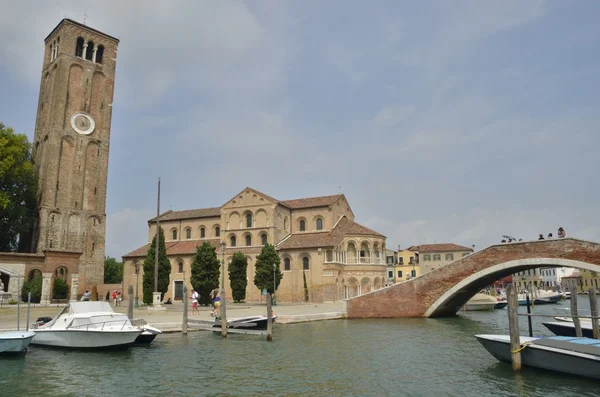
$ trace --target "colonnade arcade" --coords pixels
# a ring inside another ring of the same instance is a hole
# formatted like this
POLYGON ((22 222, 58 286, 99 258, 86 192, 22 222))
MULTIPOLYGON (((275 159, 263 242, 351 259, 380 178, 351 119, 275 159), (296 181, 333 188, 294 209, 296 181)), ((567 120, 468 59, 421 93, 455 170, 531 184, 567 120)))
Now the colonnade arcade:
POLYGON ((326 257, 325 262, 329 262, 345 264, 385 264, 385 259, 383 242, 377 241, 361 240, 360 242, 355 240, 349 240, 346 242, 341 244, 334 249, 326 250, 326 257))

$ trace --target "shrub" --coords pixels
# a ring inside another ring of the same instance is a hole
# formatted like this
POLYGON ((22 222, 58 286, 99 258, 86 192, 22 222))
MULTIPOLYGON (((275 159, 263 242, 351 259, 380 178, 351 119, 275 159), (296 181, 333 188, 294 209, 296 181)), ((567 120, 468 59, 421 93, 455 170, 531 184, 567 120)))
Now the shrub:
POLYGON ((42 282, 43 280, 41 275, 37 275, 30 280, 25 281, 22 287, 21 294, 21 300, 27 303, 28 297, 28 293, 31 292, 31 303, 40 303, 41 299, 42 291, 42 282))
POLYGON ((60 278, 56 278, 54 281, 53 291, 52 295, 53 299, 66 299, 68 295, 69 285, 64 280, 60 278))

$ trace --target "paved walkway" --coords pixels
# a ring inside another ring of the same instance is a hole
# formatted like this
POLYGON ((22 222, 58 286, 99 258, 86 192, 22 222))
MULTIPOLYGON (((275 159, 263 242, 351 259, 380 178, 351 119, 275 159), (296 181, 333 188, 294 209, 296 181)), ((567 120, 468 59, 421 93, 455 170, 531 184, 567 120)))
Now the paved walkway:
MULTIPOLYGON (((274 307, 274 313, 278 316, 277 323, 283 324, 330 319, 344 318, 343 302, 302 304, 282 304, 274 307)), ((144 319, 148 324, 165 331, 181 331, 183 308, 183 303, 176 303, 172 305, 163 305, 167 310, 149 310, 145 308, 134 309, 134 319, 144 319)), ((266 306, 263 304, 227 303, 227 317, 231 318, 266 314, 266 306)), ((16 306, 4 307, 0 310, 0 330, 13 330, 17 328, 17 311, 16 306)), ((35 322, 38 317, 54 317, 61 309, 60 304, 42 307, 32 307, 30 315, 30 324, 35 322)), ((207 321, 213 320, 209 313, 213 309, 209 307, 199 307, 199 313, 193 313, 190 303, 188 318, 207 321)), ((20 323, 22 329, 26 329, 26 321, 27 309, 26 304, 21 306, 20 323)), ((118 312, 127 313, 127 302, 123 301, 121 306, 112 309, 118 312)))

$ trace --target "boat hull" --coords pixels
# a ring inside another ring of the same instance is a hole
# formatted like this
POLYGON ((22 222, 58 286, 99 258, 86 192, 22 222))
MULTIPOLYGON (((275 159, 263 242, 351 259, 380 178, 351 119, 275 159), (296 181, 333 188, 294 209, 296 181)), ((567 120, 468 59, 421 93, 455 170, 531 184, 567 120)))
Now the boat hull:
POLYGON ((503 309, 509 304, 506 302, 499 302, 495 305, 494 309, 503 309))
POLYGON ((28 347, 36 333, 28 331, 22 332, 17 331, 15 332, 6 332, 0 333, 0 354, 21 354, 26 352, 28 347))
POLYGON ((553 296, 545 298, 538 298, 534 300, 534 304, 536 305, 545 304, 551 304, 559 302, 561 300, 561 296, 560 295, 556 295, 554 296, 553 296))
POLYGON ((497 305, 497 302, 477 302, 475 303, 466 303, 464 307, 465 311, 490 311, 494 310, 496 305, 497 305))
POLYGON ((117 331, 107 330, 75 330, 71 329, 67 330, 58 329, 58 330, 49 329, 47 330, 35 330, 35 336, 31 343, 35 345, 79 349, 91 349, 126 348, 133 344, 136 339, 141 333, 141 329, 117 331))
MULTIPOLYGON (((534 345, 530 345, 521 351, 521 363, 525 366, 538 368, 547 370, 592 378, 596 379, 600 379, 600 357, 583 354, 569 354, 558 349, 545 348, 534 345)), ((511 363, 511 354, 510 339, 507 335, 506 340, 492 339, 493 335, 476 335, 477 340, 483 345, 485 349, 497 359, 502 362, 511 363)), ((521 337, 521 344, 534 340, 539 338, 533 338, 521 337)))
POLYGON ((150 344, 155 339, 158 334, 162 333, 163 332, 158 329, 147 325, 140 328, 142 328, 142 333, 136 338, 134 343, 137 344, 150 344))
MULTIPOLYGON (((544 322, 543 325, 556 335, 563 336, 570 336, 575 337, 577 332, 573 323, 565 322, 544 322)), ((581 323, 582 333, 582 337, 593 338, 593 330, 591 324, 587 324, 583 322, 581 323)))

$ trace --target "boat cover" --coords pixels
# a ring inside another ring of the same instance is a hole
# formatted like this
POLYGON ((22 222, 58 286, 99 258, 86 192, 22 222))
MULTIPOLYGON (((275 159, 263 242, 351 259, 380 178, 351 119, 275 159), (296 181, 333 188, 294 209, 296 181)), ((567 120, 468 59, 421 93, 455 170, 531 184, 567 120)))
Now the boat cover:
POLYGON ((532 344, 542 346, 550 347, 597 356, 600 359, 600 340, 598 340, 587 338, 557 336, 547 338, 537 339, 531 342, 532 344))

